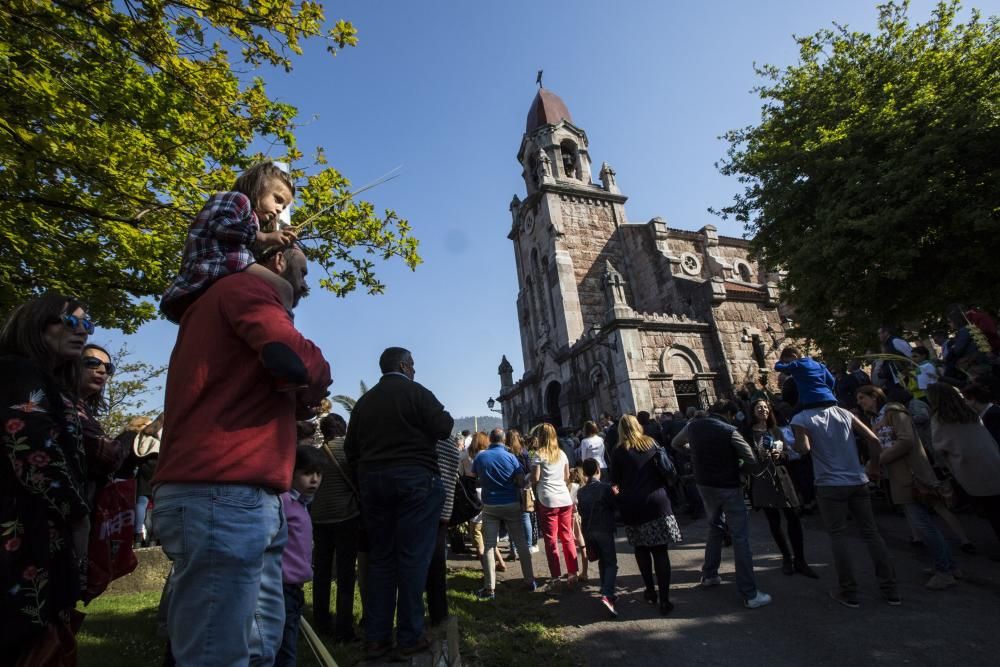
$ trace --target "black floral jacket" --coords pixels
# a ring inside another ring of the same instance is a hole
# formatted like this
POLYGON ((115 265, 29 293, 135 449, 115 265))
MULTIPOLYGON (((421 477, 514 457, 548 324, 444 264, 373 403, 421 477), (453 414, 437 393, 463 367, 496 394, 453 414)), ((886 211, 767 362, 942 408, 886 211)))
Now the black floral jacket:
POLYGON ((86 463, 79 420, 75 406, 40 369, 26 359, 7 356, 0 358, 0 487, 0 651, 23 646, 49 623, 63 619, 79 598, 81 578, 80 560, 74 552, 71 527, 90 513, 84 495, 86 463))

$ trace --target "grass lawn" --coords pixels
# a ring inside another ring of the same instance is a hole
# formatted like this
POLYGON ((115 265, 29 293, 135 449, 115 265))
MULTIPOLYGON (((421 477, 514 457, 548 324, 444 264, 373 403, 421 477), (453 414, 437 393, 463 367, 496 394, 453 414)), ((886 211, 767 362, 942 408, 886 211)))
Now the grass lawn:
MULTIPOLYGON (((473 594, 481 585, 481 572, 477 569, 460 569, 449 573, 449 610, 458 620, 463 662, 468 664, 487 666, 507 666, 528 658, 547 667, 569 666, 573 664, 555 619, 555 600, 543 594, 525 592, 518 581, 499 585, 495 602, 478 602, 473 594)), ((104 595, 93 602, 85 610, 87 617, 78 636, 81 667, 129 667, 159 664, 163 656, 164 640, 157 635, 156 615, 159 591, 126 595, 104 595)), ((362 644, 356 643, 344 646, 328 643, 327 648, 340 665, 353 665, 362 658, 362 644)), ((304 638, 298 648, 298 665, 318 667, 304 638)), ((312 590, 307 586, 305 619, 311 619, 312 590)), ((360 618, 360 600, 355 598, 355 619, 360 618)), ((331 599, 336 599, 335 584, 331 599)))

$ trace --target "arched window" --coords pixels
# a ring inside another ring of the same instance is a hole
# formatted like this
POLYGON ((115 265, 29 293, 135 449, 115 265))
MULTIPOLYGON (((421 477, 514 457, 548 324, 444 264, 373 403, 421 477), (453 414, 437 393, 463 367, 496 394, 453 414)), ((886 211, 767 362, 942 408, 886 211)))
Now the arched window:
POLYGON ((734 261, 734 267, 739 275, 739 279, 745 282, 755 282, 753 270, 749 263, 738 259, 734 261))
POLYGON ((691 349, 679 344, 673 344, 662 352, 660 360, 660 366, 661 372, 672 374, 676 377, 685 378, 693 378, 695 374, 702 372, 702 365, 698 357, 691 349))
POLYGON ((576 144, 569 140, 564 140, 560 145, 561 152, 562 156, 563 170, 564 175, 568 178, 579 178, 577 171, 578 150, 576 144))

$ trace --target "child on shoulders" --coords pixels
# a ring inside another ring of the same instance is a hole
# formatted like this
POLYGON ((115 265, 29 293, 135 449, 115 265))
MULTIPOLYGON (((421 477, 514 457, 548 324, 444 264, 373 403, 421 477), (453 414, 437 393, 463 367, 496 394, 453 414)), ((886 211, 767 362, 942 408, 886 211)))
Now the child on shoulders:
POLYGON ((183 252, 181 271, 161 298, 160 309, 170 321, 178 324, 189 306, 213 283, 224 276, 245 271, 264 280, 276 290, 287 310, 292 307, 293 293, 291 284, 273 272, 255 263, 251 247, 284 246, 295 241, 296 235, 292 230, 278 228, 279 216, 294 198, 295 187, 289 176, 272 162, 262 162, 248 169, 235 181, 232 191, 212 195, 189 228, 183 252))
POLYGON ((835 380, 826 366, 809 356, 803 356, 797 347, 790 346, 783 349, 779 358, 779 362, 775 364, 775 370, 791 377, 794 381, 798 396, 797 409, 802 409, 828 407, 837 404, 834 392, 835 380))

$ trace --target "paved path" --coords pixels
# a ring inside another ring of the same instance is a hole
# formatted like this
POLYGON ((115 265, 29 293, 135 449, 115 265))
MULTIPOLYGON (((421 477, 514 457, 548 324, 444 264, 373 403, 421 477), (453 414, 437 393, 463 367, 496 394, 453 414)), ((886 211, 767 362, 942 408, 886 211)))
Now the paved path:
MULTIPOLYGON (((865 546, 856 533, 851 545, 860 589, 861 609, 851 610, 828 598, 827 591, 837 586, 828 538, 817 515, 804 518, 806 553, 820 580, 782 575, 780 555, 772 542, 763 513, 752 512, 751 536, 759 588, 775 598, 770 606, 756 610, 743 609, 734 579, 731 550, 723 549, 722 586, 706 590, 698 587, 706 529, 704 520, 681 525, 686 541, 672 549, 672 599, 676 609, 666 618, 642 599, 643 584, 630 549, 619 529, 619 619, 612 619, 600 603, 594 585, 558 596, 556 613, 581 665, 608 665, 623 659, 629 665, 839 665, 843 664, 1000 665, 1000 564, 988 557, 1000 553, 1000 547, 985 521, 967 516, 961 517, 979 548, 978 556, 954 552, 967 578, 946 592, 924 590, 926 553, 909 546, 909 530, 902 518, 883 511, 876 516, 893 556, 903 600, 902 607, 890 607, 881 601, 865 546)), ((513 562, 499 579, 518 582, 521 569, 513 562)), ((543 553, 533 558, 535 573, 548 574, 543 553)), ((469 566, 469 560, 455 560, 452 565, 469 566)), ((591 566, 591 576, 596 578, 596 566, 591 566)))

